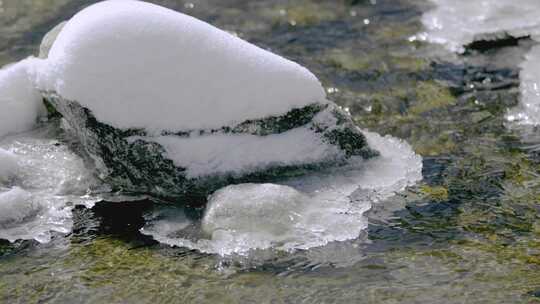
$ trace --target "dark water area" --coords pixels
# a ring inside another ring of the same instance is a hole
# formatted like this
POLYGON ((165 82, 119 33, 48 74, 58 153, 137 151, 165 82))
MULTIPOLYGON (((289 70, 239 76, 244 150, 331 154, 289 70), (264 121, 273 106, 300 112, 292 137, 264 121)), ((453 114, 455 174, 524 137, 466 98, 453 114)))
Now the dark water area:
MULTIPOLYGON (((423 181, 369 210, 369 227, 358 239, 294 253, 265 252, 245 258, 224 258, 187 249, 164 246, 138 233, 144 222, 143 213, 154 205, 147 201, 129 207, 101 203, 92 209, 76 208, 74 212, 75 228, 69 236, 58 235, 48 244, 26 241, 11 244, 0 240, 0 303, 531 303, 540 302, 540 134, 535 128, 511 126, 505 119, 507 109, 516 105, 519 97, 519 71, 513 58, 519 58, 530 46, 527 40, 472 48, 462 57, 441 55, 440 47, 409 41, 410 37, 423 29, 419 18, 430 6, 422 0, 312 0, 287 1, 203 0, 182 1, 162 0, 153 2, 194 16, 308 67, 323 83, 330 99, 349 110, 358 125, 371 131, 404 139, 423 157, 423 181)), ((0 66, 38 53, 41 39, 52 27, 95 1, 63 0, 0 0, 0 66)))

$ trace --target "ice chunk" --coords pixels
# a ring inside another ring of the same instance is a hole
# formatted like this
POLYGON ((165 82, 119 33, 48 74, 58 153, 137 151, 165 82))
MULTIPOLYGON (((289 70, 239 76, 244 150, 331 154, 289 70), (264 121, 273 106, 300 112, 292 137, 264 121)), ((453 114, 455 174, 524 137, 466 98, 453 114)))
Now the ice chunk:
POLYGON ((34 202, 30 193, 19 188, 16 187, 8 191, 0 193, 0 228, 20 223, 32 216, 34 216, 40 211, 41 207, 38 202, 34 202))
POLYGON ((16 155, 10 152, 0 148, 0 183, 8 180, 15 175, 16 171, 18 170, 18 166, 17 162, 18 160, 16 155))
POLYGON ((216 192, 209 200, 206 212, 202 222, 202 229, 209 237, 221 230, 232 230, 238 233, 258 233, 272 235, 268 237, 261 236, 261 239, 276 239, 281 237, 284 241, 288 238, 289 230, 294 227, 294 224, 302 220, 301 212, 310 205, 310 197, 290 187, 273 184, 242 184, 229 186, 216 192))
POLYGON ((66 202, 71 202, 75 204, 90 204, 98 199, 87 195, 88 190, 96 184, 91 172, 86 168, 82 159, 69 150, 67 146, 61 144, 51 136, 51 126, 12 136, 7 137, 0 141, 0 171, 6 168, 2 166, 2 159, 9 159, 8 165, 14 166, 12 172, 13 178, 10 182, 11 189, 0 189, 0 239, 6 239, 10 241, 21 239, 34 239, 45 243, 50 240, 52 231, 66 233, 71 230, 72 222, 71 207, 66 202))
POLYGON ((211 198, 207 209, 200 225, 189 218, 177 208, 165 207, 146 216, 148 221, 142 232, 165 244, 186 247, 220 255, 247 254, 254 249, 267 249, 271 248, 287 251, 323 246, 330 242, 354 239, 367 227, 367 220, 364 215, 373 203, 381 202, 422 178, 422 161, 405 142, 389 137, 382 137, 373 133, 365 132, 369 144, 381 152, 381 156, 370 160, 351 159, 347 165, 311 173, 304 176, 284 180, 278 184, 245 184, 229 186, 217 191, 211 198))
POLYGON ((149 130, 178 130, 218 128, 247 120, 282 114, 293 108, 300 108, 312 103, 325 102, 325 93, 318 79, 304 67, 260 48, 192 17, 155 5, 139 1, 117 0, 100 2, 85 9, 73 17, 62 30, 50 51, 46 66, 41 77, 41 87, 53 91, 65 98, 76 101, 93 112, 99 121, 118 128, 143 128, 149 130))
POLYGON ((519 105, 515 108, 510 110, 507 116, 508 120, 526 124, 540 124, 540 46, 534 46, 531 50, 525 57, 525 61, 521 64, 520 81, 521 100, 519 105))
POLYGON ((15 187, 7 191, 0 192, 0 239, 4 239, 12 242, 20 239, 29 240, 34 239, 40 242, 46 242, 50 241, 51 235, 51 231, 66 233, 70 231, 72 226, 71 215, 71 208, 65 206, 66 202, 45 193, 38 194, 29 192, 18 187, 15 187))
POLYGON ((37 65, 36 59, 30 58, 4 68, 0 70, 0 137, 4 136, 8 134, 26 131, 34 127, 40 113, 44 111, 42 103, 42 98, 37 90, 36 90, 32 74, 37 65))
POLYGON ((476 40, 482 39, 491 40, 509 35, 517 38, 530 35, 536 38, 540 33, 540 2, 536 0, 482 0, 478 1, 464 0, 430 0, 436 8, 424 14, 422 18, 426 31, 417 35, 412 39, 418 39, 434 43, 442 44, 452 52, 464 52, 464 46, 469 44, 476 40))

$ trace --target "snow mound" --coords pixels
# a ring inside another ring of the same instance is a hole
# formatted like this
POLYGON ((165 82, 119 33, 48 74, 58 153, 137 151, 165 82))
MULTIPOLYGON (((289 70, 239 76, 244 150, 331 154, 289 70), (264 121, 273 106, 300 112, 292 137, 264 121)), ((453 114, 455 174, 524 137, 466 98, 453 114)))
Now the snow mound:
POLYGON ((40 76, 40 85, 42 89, 56 92, 64 98, 76 101, 91 110, 98 120, 120 129, 139 128, 150 130, 181 130, 218 128, 247 120, 282 114, 293 108, 299 108, 312 103, 325 102, 325 93, 318 79, 304 67, 251 44, 195 18, 155 5, 138 1, 116 0, 100 2, 81 11, 65 25, 51 49, 45 67, 40 76))
POLYGON ((147 215, 147 224, 141 231, 160 242, 174 246, 186 247, 208 253, 223 255, 247 255, 251 251, 257 249, 273 249, 288 251, 323 246, 331 242, 348 240, 357 238, 361 232, 367 228, 367 220, 364 214, 373 204, 384 200, 421 179, 422 161, 405 142, 389 137, 382 137, 374 133, 364 132, 371 146, 381 152, 381 156, 370 160, 352 159, 346 166, 331 168, 304 176, 285 180, 279 184, 245 184, 229 186, 217 191, 211 198, 204 216, 201 222, 191 219, 180 208, 164 207, 147 215))
POLYGON ((411 39, 443 44, 449 51, 461 53, 465 51, 464 46, 481 39, 491 40, 506 36, 521 37, 530 35, 536 38, 540 33, 540 2, 536 0, 522 0, 518 1, 510 0, 483 0, 479 1, 461 0, 430 0, 436 8, 424 14, 422 18, 426 31, 418 34, 411 39))
POLYGON ((36 59, 30 58, 8 66, 0 70, 0 138, 8 134, 12 134, 29 130, 34 126, 38 119, 38 116, 44 111, 40 94, 35 88, 34 81, 31 76, 36 66, 36 59))

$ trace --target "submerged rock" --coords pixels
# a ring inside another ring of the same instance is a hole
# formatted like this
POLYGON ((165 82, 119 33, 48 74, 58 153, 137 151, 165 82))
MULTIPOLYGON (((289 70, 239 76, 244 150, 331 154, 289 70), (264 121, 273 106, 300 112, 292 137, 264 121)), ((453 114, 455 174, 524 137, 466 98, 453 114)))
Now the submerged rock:
MULTIPOLYGON (((93 160, 103 179, 110 183, 114 189, 132 193, 148 193, 165 197, 190 196, 204 199, 208 193, 230 183, 271 181, 278 177, 298 175, 312 169, 343 164, 352 156, 367 158, 378 154, 368 147, 365 137, 348 116, 334 104, 326 100, 324 90, 317 78, 304 67, 257 47, 196 19, 155 5, 137 1, 104 1, 80 12, 63 27, 38 72, 36 81, 44 97, 65 119, 67 128, 80 140, 83 152, 93 160)), ((47 49, 59 28, 55 28, 44 42, 43 49, 47 49)))

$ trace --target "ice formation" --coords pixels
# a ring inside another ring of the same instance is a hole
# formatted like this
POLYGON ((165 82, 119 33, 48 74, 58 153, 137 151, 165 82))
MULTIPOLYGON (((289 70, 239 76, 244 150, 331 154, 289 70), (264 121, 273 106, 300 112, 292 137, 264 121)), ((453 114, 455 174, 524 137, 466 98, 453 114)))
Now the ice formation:
MULTIPOLYGON (((510 110, 507 116, 508 120, 512 121, 516 121, 520 123, 537 125, 540 124, 540 46, 534 46, 525 57, 524 61, 520 66, 521 70, 520 75, 520 85, 521 97, 520 104, 515 108, 510 110)), ((540 2, 538 10, 540 13, 540 2)))
POLYGON ((87 190, 96 183, 91 174, 85 167, 82 159, 69 150, 66 146, 61 144, 51 136, 50 126, 13 136, 9 136, 0 141, 0 238, 12 241, 20 239, 34 239, 41 242, 49 242, 52 232, 68 233, 72 227, 71 209, 66 203, 71 202, 75 204, 90 204, 98 199, 87 196, 87 190), (11 167, 9 180, 1 178, 2 170, 11 167))
MULTIPOLYGON (((450 51, 461 53, 465 51, 465 46, 477 40, 492 40, 509 36, 516 38, 528 37, 540 43, 540 1, 534 0, 484 0, 480 1, 458 0, 430 0, 436 7, 425 14, 421 19, 427 31, 415 35, 411 40, 421 40, 444 45, 450 51)), ((521 97, 521 103, 516 109, 512 109, 507 116, 509 120, 527 124, 540 124, 540 47, 534 46, 521 65, 520 77, 521 97)))
POLYGON ((5 182, 7 181, 15 175, 17 170, 18 170, 17 156, 10 152, 3 149, 0 149, 0 182, 5 182))
POLYGON ((36 64, 36 59, 27 59, 18 63, 10 65, 0 70, 0 138, 6 135, 26 131, 33 128, 38 119, 38 117, 43 111, 42 99, 39 93, 36 89, 32 74, 35 72, 36 64))
POLYGON ((373 133, 365 132, 369 144, 381 152, 381 156, 370 160, 355 159, 343 167, 337 167, 295 178, 287 179, 278 184, 245 184, 229 186, 217 191, 210 199, 206 213, 200 225, 190 219, 178 208, 165 207, 147 215, 148 223, 141 231, 159 241, 171 245, 192 248, 204 252, 225 255, 244 255, 255 249, 274 249, 288 251, 323 246, 331 242, 348 240, 357 238, 362 230, 367 227, 367 220, 364 214, 375 203, 383 201, 397 192, 421 179, 422 160, 405 142, 389 137, 382 137, 373 133), (198 229, 202 233, 193 233, 193 229, 198 229))
POLYGON ((4 228, 13 225, 23 222, 29 218, 34 217, 40 212, 42 207, 39 202, 34 200, 29 192, 25 191, 18 187, 16 187, 4 192, 0 192, 0 227, 4 228))
POLYGON ((293 224, 301 220, 301 214, 310 204, 310 197, 289 186, 270 184, 241 184, 229 186, 215 192, 210 198, 202 224, 202 230, 210 236, 223 230, 228 230, 240 233, 255 233, 268 234, 270 237, 261 236, 260 239, 269 239, 273 235, 287 238, 288 231, 293 224))

